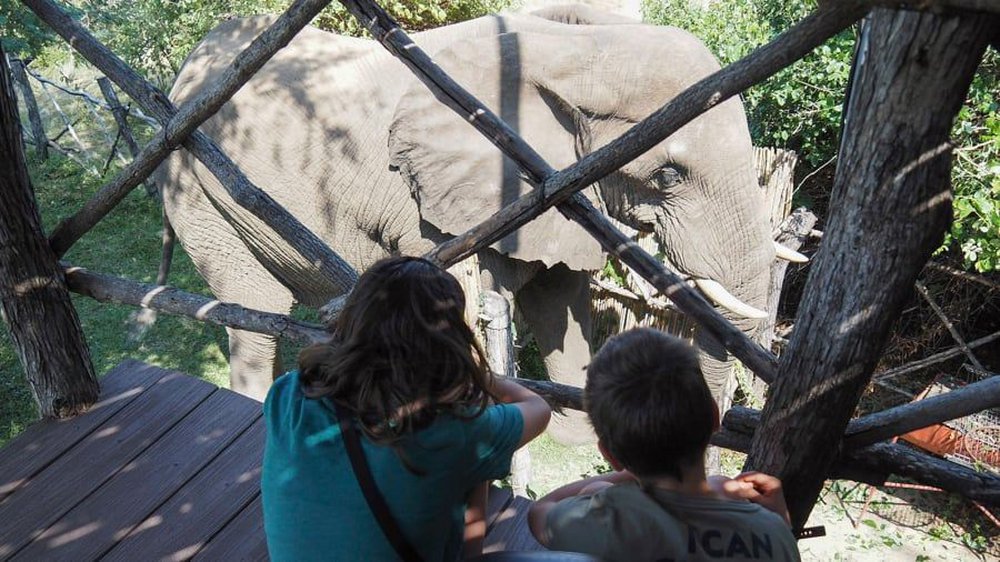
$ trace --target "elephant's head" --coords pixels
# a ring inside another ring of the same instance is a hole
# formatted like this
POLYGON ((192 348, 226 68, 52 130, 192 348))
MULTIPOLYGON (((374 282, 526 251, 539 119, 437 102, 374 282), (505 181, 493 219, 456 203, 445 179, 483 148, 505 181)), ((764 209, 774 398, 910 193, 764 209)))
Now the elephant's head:
MULTIPOLYGON (((509 123, 555 168, 563 168, 615 138, 690 85, 720 67, 700 41, 678 29, 640 25, 616 26, 572 26, 549 24, 552 33, 520 32, 463 41, 435 54, 438 64, 509 123)), ((725 289, 715 300, 731 298, 729 317, 748 332, 757 324, 758 311, 765 308, 769 265, 775 257, 767 220, 753 168, 751 143, 745 115, 738 98, 716 107, 584 193, 611 216, 637 230, 654 233, 669 265, 708 289, 725 289)), ((495 147, 438 101, 420 84, 413 85, 398 104, 389 140, 393 161, 409 183, 420 208, 421 218, 445 233, 460 234, 530 189, 495 147)), ((574 269, 599 270, 606 261, 597 242, 576 225, 552 210, 495 245, 496 250, 526 261, 539 260, 550 266, 561 261, 574 269)), ((708 361, 703 368, 718 397, 724 374, 708 361)), ((724 360, 725 353, 709 340, 699 342, 708 354, 724 360)))

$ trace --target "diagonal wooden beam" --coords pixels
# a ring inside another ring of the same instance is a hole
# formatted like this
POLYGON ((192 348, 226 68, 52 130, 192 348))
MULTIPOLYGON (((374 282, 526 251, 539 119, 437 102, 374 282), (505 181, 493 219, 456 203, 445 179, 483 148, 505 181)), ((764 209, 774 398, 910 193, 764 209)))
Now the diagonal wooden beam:
MULTIPOLYGON (((745 57, 694 84, 617 139, 585 156, 576 163, 546 178, 543 190, 526 194, 469 231, 440 245, 432 254, 443 262, 450 263, 452 259, 461 259, 500 239, 544 211, 567 199, 574 193, 602 179, 652 148, 698 116, 727 99, 768 78, 808 54, 813 49, 861 18, 867 11, 852 0, 812 13, 787 31, 745 57)), ((463 115, 488 138, 493 138, 491 112, 469 113, 463 115)), ((398 44, 397 49, 416 50, 400 40, 406 34, 390 30, 383 40, 398 44)), ((500 149, 520 166, 525 166, 526 155, 499 145, 500 149)), ((355 0, 344 0, 344 5, 362 3, 355 0)), ((443 89, 444 85, 436 84, 434 88, 443 89)), ((421 73, 434 74, 421 68, 421 73)))
MULTIPOLYGON (((967 416, 990 409, 1000 407, 1000 376, 994 376, 939 395, 887 409, 851 420, 846 427, 843 437, 843 450, 855 450, 902 435, 908 432, 967 416)), ((722 426, 738 432, 752 434, 760 424, 761 411, 736 405, 728 411, 723 419, 722 426)))
POLYGON ((773 380, 776 362, 774 357, 733 326, 675 273, 633 243, 577 192, 611 173, 653 147, 705 111, 781 70, 863 16, 866 10, 858 1, 843 2, 809 16, 790 30, 745 58, 695 84, 616 140, 557 173, 522 139, 496 115, 449 77, 416 45, 387 13, 371 0, 340 0, 373 36, 415 73, 443 103, 464 117, 507 156, 517 163, 525 180, 539 188, 515 201, 476 227, 432 250, 426 257, 443 265, 453 264, 502 238, 551 207, 558 205, 561 212, 584 226, 607 250, 621 259, 696 320, 764 381, 773 380))
MULTIPOLYGON (((195 129, 194 118, 184 121, 172 121, 178 112, 165 94, 140 76, 84 28, 50 0, 22 0, 28 7, 88 60, 102 71, 163 125, 165 138, 183 139, 183 130, 190 128, 190 135, 182 142, 213 174, 241 208, 273 229, 298 252, 300 261, 295 267, 318 269, 331 283, 338 292, 348 292, 357 278, 357 272, 322 241, 262 190, 251 182, 208 136, 195 129)), ((301 0, 295 4, 297 18, 305 17, 310 11, 321 7, 322 2, 301 0)), ((236 75, 226 80, 226 89, 253 72, 243 75, 248 70, 235 65, 229 70, 236 75)), ((146 178, 131 166, 125 170, 129 173, 129 181, 137 183, 146 178)), ((193 104, 189 110, 192 117, 203 112, 193 104)), ((231 221, 245 220, 244 216, 228 216, 231 221)), ((258 63, 263 64, 267 58, 259 58, 258 63)), ((260 45, 256 49, 264 50, 268 48, 260 45)), ((219 105, 226 100, 217 98, 219 105)), ((276 30, 272 37, 279 35, 276 30)))
POLYGON ((936 396, 905 404, 853 420, 848 424, 844 439, 844 448, 848 450, 857 449, 935 424, 939 424, 990 409, 1000 407, 1000 376, 994 376, 936 396))

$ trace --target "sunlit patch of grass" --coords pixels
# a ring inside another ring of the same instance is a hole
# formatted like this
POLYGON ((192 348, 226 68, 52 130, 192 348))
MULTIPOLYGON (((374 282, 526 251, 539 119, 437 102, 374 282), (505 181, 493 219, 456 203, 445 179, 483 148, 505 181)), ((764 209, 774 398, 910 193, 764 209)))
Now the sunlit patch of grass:
POLYGON ((608 471, 609 468, 597 449, 596 444, 572 446, 561 445, 547 435, 543 435, 528 444, 532 467, 529 487, 538 497, 567 483, 608 471))

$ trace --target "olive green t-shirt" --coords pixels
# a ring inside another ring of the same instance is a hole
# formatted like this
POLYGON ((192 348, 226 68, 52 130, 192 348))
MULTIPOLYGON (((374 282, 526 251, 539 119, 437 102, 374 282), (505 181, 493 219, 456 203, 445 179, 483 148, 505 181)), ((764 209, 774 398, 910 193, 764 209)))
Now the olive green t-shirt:
POLYGON ((796 542, 788 526, 780 516, 753 503, 687 495, 659 489, 645 491, 633 482, 609 487, 591 495, 568 498, 557 503, 547 515, 546 524, 550 549, 587 553, 609 561, 691 561, 714 560, 750 561, 759 560, 800 561, 796 542))

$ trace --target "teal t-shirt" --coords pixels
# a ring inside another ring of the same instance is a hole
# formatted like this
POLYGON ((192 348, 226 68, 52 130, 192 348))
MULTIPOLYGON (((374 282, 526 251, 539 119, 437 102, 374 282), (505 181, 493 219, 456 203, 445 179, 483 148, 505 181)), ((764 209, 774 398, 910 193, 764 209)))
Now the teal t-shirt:
MULTIPOLYGON (((267 439, 264 454, 261 485, 265 532, 270 556, 273 561, 344 560, 394 560, 399 559, 370 511, 355 477, 332 408, 318 400, 307 398, 300 387, 298 372, 293 371, 276 380, 263 404, 267 439)), ((409 461, 426 473, 420 477, 406 469, 393 449, 372 444, 362 434, 362 445, 376 484, 407 539, 426 560, 457 560, 463 542, 465 498, 476 484, 505 476, 524 426, 520 411, 512 405, 494 405, 472 420, 441 414, 431 426, 414 434, 403 446, 409 461)))

